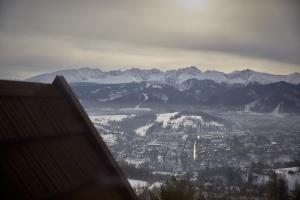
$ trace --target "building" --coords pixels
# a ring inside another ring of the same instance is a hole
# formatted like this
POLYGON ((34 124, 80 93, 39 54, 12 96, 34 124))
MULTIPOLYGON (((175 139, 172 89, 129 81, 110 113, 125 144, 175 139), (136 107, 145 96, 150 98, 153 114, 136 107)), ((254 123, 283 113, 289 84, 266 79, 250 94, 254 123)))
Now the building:
POLYGON ((63 77, 57 77, 52 84, 46 84, 0 80, 0 167, 1 199, 105 199, 114 200, 137 199, 136 195, 103 141, 69 86, 63 77))

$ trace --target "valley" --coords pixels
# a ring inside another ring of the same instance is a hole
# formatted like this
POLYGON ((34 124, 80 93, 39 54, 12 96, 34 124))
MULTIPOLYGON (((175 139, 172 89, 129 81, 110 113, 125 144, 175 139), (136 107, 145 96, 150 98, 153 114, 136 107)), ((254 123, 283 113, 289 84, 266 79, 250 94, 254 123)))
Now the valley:
MULTIPOLYGON (((110 112, 105 111, 101 114, 90 113, 90 117, 102 137, 106 142, 113 154, 119 163, 132 166, 137 169, 144 168, 149 172, 153 174, 155 178, 147 178, 142 180, 151 183, 164 180, 171 175, 185 179, 198 180, 200 177, 199 172, 211 169, 229 167, 240 170, 241 175, 244 181, 247 181, 249 174, 252 173, 250 169, 253 163, 264 166, 262 171, 257 174, 258 177, 265 176, 265 178, 255 183, 262 184, 268 181, 268 170, 299 159, 300 150, 300 120, 297 115, 285 114, 280 115, 250 113, 237 111, 235 112, 220 112, 209 110, 205 112, 186 112, 156 113, 152 111, 137 112, 135 109, 130 112, 118 114, 110 112)), ((130 177, 133 178, 142 178, 140 177, 130 177)))
POLYGON ((202 72, 193 66, 164 72, 155 69, 151 70, 132 69, 123 71, 113 71, 105 72, 88 68, 46 74, 31 78, 30 81, 48 82, 56 75, 64 75, 101 136, 133 186, 138 188, 151 189, 158 187, 173 176, 181 180, 188 180, 202 188, 202 193, 209 192, 215 195, 236 195, 244 188, 254 196, 261 196, 260 191, 266 192, 265 188, 272 179, 274 173, 283 178, 288 184, 290 191, 295 187, 296 180, 300 179, 298 168, 292 168, 286 173, 285 168, 299 166, 300 154, 300 87, 298 74, 282 75, 275 75, 246 70, 226 74, 214 71, 202 72))

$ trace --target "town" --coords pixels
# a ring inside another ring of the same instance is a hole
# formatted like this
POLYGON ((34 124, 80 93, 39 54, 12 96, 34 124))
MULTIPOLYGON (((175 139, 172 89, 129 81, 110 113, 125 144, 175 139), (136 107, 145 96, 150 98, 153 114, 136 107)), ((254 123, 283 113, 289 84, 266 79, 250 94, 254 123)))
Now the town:
MULTIPOLYGON (((249 123, 247 128, 234 125, 230 126, 202 126, 200 122, 194 121, 194 124, 188 123, 176 124, 164 121, 165 126, 155 123, 150 127, 149 121, 144 133, 128 131, 120 131, 122 128, 122 120, 126 120, 126 117, 117 120, 112 117, 115 115, 110 115, 110 120, 105 120, 106 124, 101 123, 102 121, 96 118, 92 118, 95 125, 99 130, 100 136, 103 131, 103 127, 110 130, 111 137, 106 137, 106 134, 102 134, 114 156, 130 179, 141 180, 141 186, 162 183, 173 176, 179 179, 192 181, 202 188, 202 194, 208 198, 210 195, 222 197, 226 194, 231 194, 238 195, 242 190, 245 195, 247 192, 259 197, 263 196, 263 189, 272 179, 274 173, 286 181, 287 191, 293 192, 300 179, 299 168, 294 166, 299 166, 300 154, 300 132, 297 128, 297 124, 292 125, 295 128, 286 128, 292 123, 297 123, 297 117, 293 118, 286 124, 281 124, 281 129, 275 128, 259 128, 260 124, 256 122, 255 129, 251 128, 251 119, 248 118, 247 123, 249 123)), ((132 123, 138 118, 144 118, 140 116, 137 117, 131 114, 129 117, 132 123)), ((279 118, 275 118, 280 121, 284 119, 279 118)), ((263 126, 268 126, 262 122, 263 126)))

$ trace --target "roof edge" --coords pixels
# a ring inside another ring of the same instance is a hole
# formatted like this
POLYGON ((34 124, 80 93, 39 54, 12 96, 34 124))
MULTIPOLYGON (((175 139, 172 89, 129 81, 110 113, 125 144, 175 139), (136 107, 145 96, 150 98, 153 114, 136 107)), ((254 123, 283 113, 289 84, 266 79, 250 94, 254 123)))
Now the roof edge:
POLYGON ((85 123, 92 134, 92 137, 105 152, 108 157, 109 160, 113 167, 114 171, 122 180, 132 199, 137 200, 139 200, 138 199, 133 189, 130 185, 124 174, 118 164, 113 157, 107 146, 101 138, 101 137, 98 133, 97 129, 96 129, 79 101, 69 85, 63 76, 56 76, 56 77, 52 83, 53 86, 59 90, 66 99, 76 110, 78 114, 85 123))

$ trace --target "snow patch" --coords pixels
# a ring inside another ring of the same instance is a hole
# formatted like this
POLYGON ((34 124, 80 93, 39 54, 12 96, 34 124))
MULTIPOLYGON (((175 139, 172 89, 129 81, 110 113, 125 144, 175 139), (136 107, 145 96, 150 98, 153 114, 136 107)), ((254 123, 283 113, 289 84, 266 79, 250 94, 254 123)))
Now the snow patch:
POLYGON ((116 121, 114 122, 119 122, 127 118, 131 118, 136 116, 135 114, 125 115, 102 115, 90 114, 89 117, 92 122, 96 125, 98 124, 103 125, 109 125, 109 122, 116 121))
POLYGON ((218 128, 224 127, 224 124, 219 123, 215 121, 213 121, 205 122, 202 117, 203 116, 193 115, 181 115, 180 117, 173 119, 177 114, 180 114, 177 112, 173 112, 175 113, 171 113, 157 114, 156 122, 161 123, 162 123, 162 128, 165 128, 170 127, 173 129, 177 129, 181 126, 186 127, 190 127, 197 128, 199 125, 200 124, 205 127, 220 127, 218 128))
POLYGON ((117 139, 116 135, 112 134, 101 134, 101 136, 107 145, 110 146, 117 144, 117 139))
POLYGON ((129 164, 134 165, 136 167, 138 167, 144 163, 145 163, 145 160, 143 159, 132 159, 126 158, 125 161, 126 162, 129 164))
POLYGON ((122 111, 151 111, 151 108, 144 108, 139 106, 142 104, 138 104, 136 107, 126 108, 119 109, 122 111))
POLYGON ((276 169, 275 171, 279 176, 283 178, 287 181, 288 187, 290 190, 294 190, 296 183, 300 183, 300 174, 299 167, 292 167, 288 168, 284 168, 276 169))
POLYGON ((130 183, 131 187, 136 188, 145 188, 149 185, 148 182, 140 180, 130 179, 128 179, 129 183, 130 183))
POLYGON ((161 89, 162 87, 158 85, 154 85, 151 87, 156 88, 157 88, 161 89))
POLYGON ((152 127, 152 124, 147 124, 147 125, 140 127, 135 130, 135 133, 140 136, 145 136, 149 128, 152 127))
POLYGON ((281 103, 279 103, 271 113, 272 115, 277 116, 281 116, 280 112, 279 112, 281 107, 281 103))
POLYGON ((173 117, 179 113, 180 112, 173 112, 175 113, 171 113, 157 114, 156 117, 156 122, 161 123, 162 121, 163 125, 162 124, 163 128, 166 128, 168 124, 168 121, 169 123, 171 117, 173 117))
POLYGON ((250 103, 245 105, 244 111, 247 112, 253 112, 251 110, 254 106, 255 108, 255 106, 257 102, 258 101, 254 101, 250 103))
POLYGON ((110 94, 108 98, 98 98, 97 100, 100 102, 104 102, 114 100, 119 98, 123 96, 122 94, 110 94))
POLYGON ((102 89, 97 88, 99 89, 97 89, 90 91, 90 93, 94 94, 100 91, 102 89))
POLYGON ((151 190, 155 188, 160 188, 161 187, 163 183, 159 182, 155 182, 150 186, 149 187, 150 191, 151 190))
POLYGON ((143 93, 144 99, 144 101, 147 101, 149 98, 147 94, 145 93, 143 93))

